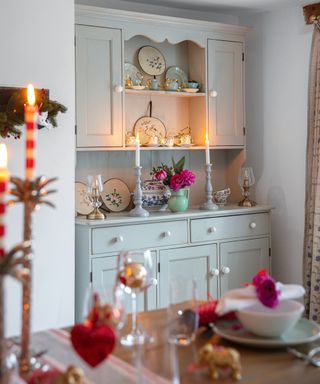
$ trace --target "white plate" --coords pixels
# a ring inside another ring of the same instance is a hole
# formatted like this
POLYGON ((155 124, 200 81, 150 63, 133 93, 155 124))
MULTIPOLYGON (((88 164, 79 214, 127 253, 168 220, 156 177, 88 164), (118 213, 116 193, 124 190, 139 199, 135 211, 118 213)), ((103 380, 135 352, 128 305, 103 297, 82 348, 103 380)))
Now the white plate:
POLYGON ((179 147, 188 148, 192 147, 193 146, 195 145, 191 143, 192 144, 178 144, 179 147))
POLYGON ((108 209, 112 212, 120 212, 124 210, 130 205, 131 195, 128 187, 123 181, 119 179, 114 178, 106 181, 103 186, 103 190, 101 194, 102 200, 108 209))
POLYGON ((183 88, 182 90, 183 92, 192 93, 196 93, 200 90, 197 88, 183 88))
POLYGON ((138 68, 134 65, 130 63, 125 63, 124 66, 124 76, 125 80, 138 80, 142 81, 143 77, 141 73, 138 68))
POLYGON ((75 198, 76 212, 81 215, 87 215, 91 213, 94 209, 90 204, 90 202, 87 193, 87 187, 85 183, 79 182, 75 182, 75 198))
POLYGON ((188 78, 186 74, 181 68, 172 66, 166 71, 166 79, 173 80, 177 80, 180 88, 181 87, 182 88, 186 86, 188 82, 188 78))
POLYGON ((166 136, 166 129, 162 121, 156 118, 152 117, 145 117, 147 116, 140 118, 136 121, 134 128, 134 135, 136 136, 139 131, 139 136, 141 145, 146 145, 150 142, 150 138, 157 136, 159 144, 166 136))
POLYGON ((164 57, 161 52, 157 49, 151 46, 144 46, 139 50, 138 55, 138 60, 141 67, 144 72, 148 74, 153 76, 160 75, 165 72, 166 65, 164 57))
POLYGON ((143 85, 138 85, 136 86, 132 85, 130 88, 130 89, 139 90, 143 90, 147 87, 143 85))
POLYGON ((262 348, 283 348, 289 346, 302 344, 312 342, 316 340, 320 337, 320 325, 310 320, 304 319, 300 319, 292 330, 286 333, 280 338, 265 338, 254 335, 242 327, 241 326, 238 320, 230 321, 221 321, 213 325, 214 332, 225 339, 240 344, 262 348), (240 329, 236 328, 240 326, 240 329))

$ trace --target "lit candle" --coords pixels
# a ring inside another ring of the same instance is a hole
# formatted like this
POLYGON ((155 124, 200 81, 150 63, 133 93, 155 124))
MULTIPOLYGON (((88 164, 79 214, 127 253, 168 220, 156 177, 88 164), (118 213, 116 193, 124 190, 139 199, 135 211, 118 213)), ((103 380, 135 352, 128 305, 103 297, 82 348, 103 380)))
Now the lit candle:
POLYGON ((209 142, 208 133, 206 133, 205 146, 205 151, 206 165, 210 164, 210 153, 209 142))
POLYGON ((140 167, 140 146, 139 133, 136 134, 135 149, 136 147, 135 156, 135 165, 136 167, 140 167))
POLYGON ((7 148, 4 143, 0 143, 0 257, 4 256, 5 252, 4 244, 5 230, 5 226, 4 221, 6 208, 5 195, 8 181, 9 177, 9 173, 7 167, 7 148))
POLYGON ((37 123, 38 107, 35 103, 35 97, 34 88, 32 84, 28 84, 28 103, 25 107, 24 116, 25 116, 26 132, 26 150, 25 157, 26 155, 25 166, 25 176, 26 180, 30 180, 33 178, 35 169, 35 153, 36 139, 37 123))

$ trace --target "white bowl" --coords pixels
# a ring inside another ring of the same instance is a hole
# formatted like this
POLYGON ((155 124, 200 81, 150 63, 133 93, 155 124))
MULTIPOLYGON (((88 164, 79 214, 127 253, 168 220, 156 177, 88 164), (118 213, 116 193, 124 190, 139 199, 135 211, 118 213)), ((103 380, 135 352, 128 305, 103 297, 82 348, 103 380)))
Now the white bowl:
POLYGON ((237 316, 242 325, 251 332, 259 336, 270 338, 279 338, 286 332, 292 329, 300 318, 304 310, 303 304, 293 300, 280 301, 279 305, 273 309, 266 307, 263 304, 259 303, 244 309, 237 312, 237 316))

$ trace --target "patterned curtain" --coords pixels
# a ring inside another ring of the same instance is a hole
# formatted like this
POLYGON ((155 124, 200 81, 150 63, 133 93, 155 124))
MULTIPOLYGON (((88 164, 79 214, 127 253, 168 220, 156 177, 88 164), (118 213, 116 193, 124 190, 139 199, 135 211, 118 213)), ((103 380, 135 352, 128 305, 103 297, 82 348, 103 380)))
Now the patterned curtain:
POLYGON ((319 24, 315 24, 312 42, 309 81, 308 127, 307 153, 306 176, 306 192, 305 215, 304 254, 304 285, 306 289, 305 304, 307 317, 315 321, 320 323, 320 29, 319 24))

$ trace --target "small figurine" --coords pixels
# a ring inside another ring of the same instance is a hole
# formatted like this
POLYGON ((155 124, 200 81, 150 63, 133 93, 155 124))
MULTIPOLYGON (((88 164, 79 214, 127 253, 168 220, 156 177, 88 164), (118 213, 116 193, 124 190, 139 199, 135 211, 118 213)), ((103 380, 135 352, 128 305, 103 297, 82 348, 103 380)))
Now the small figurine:
POLYGON ((232 378, 236 380, 241 380, 242 376, 241 371, 240 355, 238 351, 232 348, 228 348, 220 346, 215 346, 207 342, 198 352, 199 356, 199 364, 204 363, 208 364, 210 376, 213 380, 219 379, 219 368, 230 368, 231 370, 232 378))

